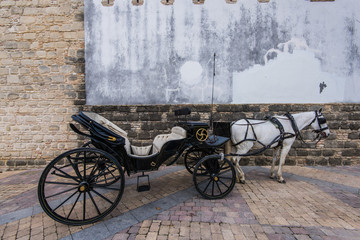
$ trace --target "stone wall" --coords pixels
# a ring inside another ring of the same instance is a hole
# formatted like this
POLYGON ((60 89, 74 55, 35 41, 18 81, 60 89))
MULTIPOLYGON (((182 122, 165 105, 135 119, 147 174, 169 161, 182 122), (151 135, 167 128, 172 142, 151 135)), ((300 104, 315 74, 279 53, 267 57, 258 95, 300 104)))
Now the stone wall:
MULTIPOLYGON (((140 145, 150 143, 154 136, 168 131, 176 120, 171 111, 185 105, 119 106, 85 106, 84 23, 83 0, 0 0, 0 144, 0 171, 41 166, 63 152, 80 146, 84 141, 71 131, 68 124, 71 120, 71 115, 81 110, 90 110, 102 114, 129 132, 129 137, 134 144, 140 145)), ((296 143, 287 160, 287 164, 328 165, 360 164, 359 149, 359 136, 360 104, 325 104, 324 109, 332 134, 330 138, 319 143, 316 149, 296 143)), ((267 114, 304 111, 317 109, 321 105, 214 105, 214 121, 232 121, 243 117, 262 118, 267 114)), ((211 105, 189 105, 193 112, 189 119, 199 121, 209 121, 211 105)), ((269 164, 271 150, 263 155, 243 159, 241 164, 269 164)), ((311 137, 307 130, 304 135, 308 142, 311 137)))
POLYGON ((78 112, 78 106, 84 104, 85 94, 84 63, 84 25, 83 0, 0 0, 0 7, 0 112, 0 169, 29 167, 35 165, 43 164, 65 150, 77 147, 77 136, 69 131, 68 123, 71 119, 72 114, 78 112))
MULTIPOLYGON (((288 112, 292 113, 317 110, 323 107, 323 112, 327 120, 331 135, 326 139, 321 140, 315 147, 313 140, 316 135, 312 131, 310 127, 302 131, 303 138, 309 144, 304 144, 297 140, 294 144, 292 149, 287 157, 286 164, 293 165, 347 165, 360 164, 360 151, 358 148, 360 141, 359 126, 360 128, 360 104, 278 104, 224 105, 222 104, 213 106, 213 119, 217 122, 230 122, 245 117, 249 118, 262 119, 267 115, 282 114, 288 112)), ((174 115, 173 110, 185 106, 192 108, 192 113, 188 120, 209 122, 211 110, 211 105, 154 105, 152 106, 84 106, 83 110, 97 112, 115 123, 129 133, 129 137, 132 143, 136 145, 148 145, 157 134, 168 132, 177 119, 174 115)), ((252 157, 244 157, 241 161, 241 165, 267 165, 271 164, 272 156, 272 150, 268 150, 262 154, 252 157)))

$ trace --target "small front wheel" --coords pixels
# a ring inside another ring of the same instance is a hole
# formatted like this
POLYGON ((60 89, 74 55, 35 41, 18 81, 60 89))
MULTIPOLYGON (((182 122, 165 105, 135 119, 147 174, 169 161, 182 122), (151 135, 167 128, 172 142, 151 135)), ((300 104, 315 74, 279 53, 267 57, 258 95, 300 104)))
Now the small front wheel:
POLYGON ((229 194, 232 190, 235 184, 236 180, 236 174, 235 169, 232 163, 228 159, 220 157, 222 155, 211 155, 203 158, 197 163, 194 169, 193 177, 193 181, 197 191, 205 198, 210 199, 219 199, 224 197, 229 194))
POLYGON ((124 173, 117 159, 108 153, 99 149, 91 148, 78 148, 64 153, 55 158, 45 169, 40 178, 38 188, 38 196, 40 204, 46 214, 55 220, 62 223, 72 225, 84 225, 98 221, 110 213, 118 204, 122 196, 124 189, 124 173))

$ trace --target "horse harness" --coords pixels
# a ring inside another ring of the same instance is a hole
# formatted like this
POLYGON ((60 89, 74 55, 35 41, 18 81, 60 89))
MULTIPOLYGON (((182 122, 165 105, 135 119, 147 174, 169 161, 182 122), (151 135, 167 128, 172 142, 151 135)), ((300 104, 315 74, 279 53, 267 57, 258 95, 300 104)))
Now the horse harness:
MULTIPOLYGON (((264 120, 269 120, 279 131, 279 135, 273 139, 273 140, 270 144, 266 145, 259 141, 257 138, 253 125, 260 124, 264 122, 252 124, 248 119, 244 119, 247 123, 247 127, 245 135, 245 138, 241 141, 235 144, 232 146, 236 146, 246 141, 251 141, 256 142, 263 146, 264 147, 258 151, 260 152, 264 151, 269 148, 274 144, 277 143, 279 144, 275 147, 282 147, 283 145, 283 141, 286 139, 295 137, 300 136, 300 138, 303 142, 303 139, 298 128, 296 123, 293 117, 290 113, 286 113, 285 116, 287 117, 291 124, 294 133, 285 132, 283 125, 281 123, 276 117, 272 116, 267 116, 264 120), (254 137, 255 138, 247 138, 250 128, 252 132, 254 137)), ((235 122, 234 121, 231 125, 235 124, 235 122)), ((315 121, 316 117, 315 119, 312 121, 315 121)))

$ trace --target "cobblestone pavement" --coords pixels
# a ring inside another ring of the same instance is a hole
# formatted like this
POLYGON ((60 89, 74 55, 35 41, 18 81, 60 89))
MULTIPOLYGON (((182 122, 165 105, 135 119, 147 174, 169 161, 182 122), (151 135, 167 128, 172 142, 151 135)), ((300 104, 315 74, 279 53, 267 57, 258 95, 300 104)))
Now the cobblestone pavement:
POLYGON ((360 166, 314 167, 285 166, 282 174, 288 183, 281 184, 269 178, 269 167, 243 167, 246 177, 246 184, 236 184, 233 190, 227 197, 217 200, 205 200, 194 189, 191 175, 181 166, 165 167, 158 171, 150 173, 151 185, 150 191, 140 193, 136 191, 136 180, 134 176, 126 179, 125 191, 121 202, 111 214, 98 223, 79 227, 69 226, 54 221, 45 214, 39 206, 36 193, 37 185, 42 169, 37 169, 0 173, 0 239, 7 239, 171 239, 265 239, 304 240, 308 239, 321 240, 333 240, 337 239, 354 240, 360 239, 360 166))

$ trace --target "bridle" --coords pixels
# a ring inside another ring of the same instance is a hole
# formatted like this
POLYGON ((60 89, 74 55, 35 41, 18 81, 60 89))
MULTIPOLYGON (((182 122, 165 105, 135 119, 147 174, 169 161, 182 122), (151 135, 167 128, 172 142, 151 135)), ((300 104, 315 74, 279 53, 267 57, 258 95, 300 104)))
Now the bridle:
POLYGON ((326 119, 325 118, 322 114, 323 113, 318 113, 318 111, 315 111, 315 116, 313 120, 312 120, 308 126, 312 125, 317 119, 318 126, 319 124, 319 129, 315 130, 312 131, 317 134, 316 138, 313 140, 317 140, 316 144, 317 143, 324 137, 325 137, 325 135, 324 131, 330 128, 328 128, 327 124, 326 127, 322 127, 322 125, 326 123, 326 119))
MULTIPOLYGON (((325 118, 321 113, 316 110, 314 119, 307 125, 307 127, 311 125, 317 120, 319 127, 319 129, 315 130, 312 131, 317 134, 313 141, 316 141, 315 146, 316 146, 319 141, 324 137, 327 135, 323 132, 328 129, 328 126, 324 127, 320 126, 326 123, 326 119, 325 118)), ((300 141, 304 143, 305 144, 309 144, 305 142, 301 134, 293 117, 290 113, 286 113, 285 115, 290 121, 296 137, 299 137, 300 141)))

